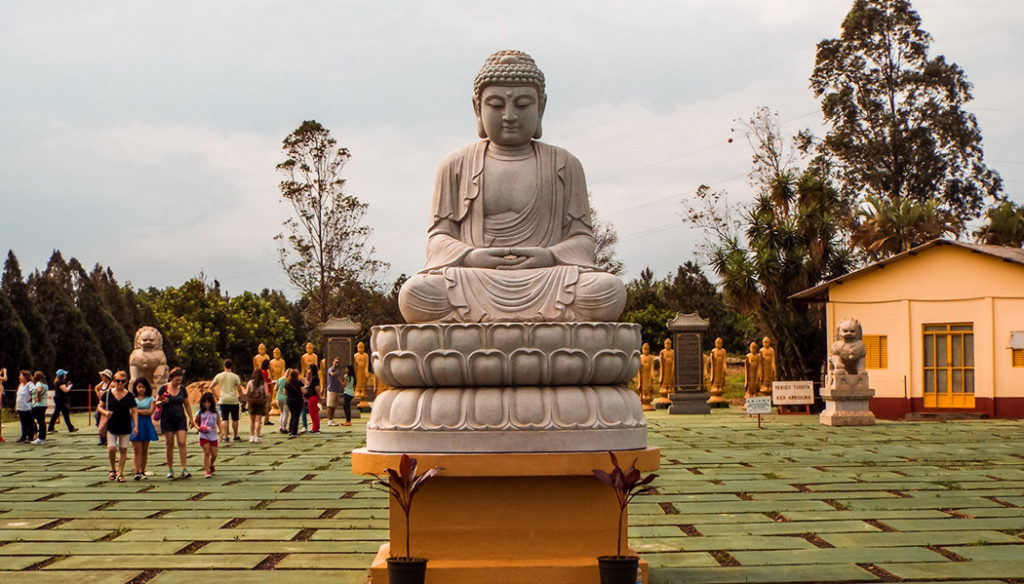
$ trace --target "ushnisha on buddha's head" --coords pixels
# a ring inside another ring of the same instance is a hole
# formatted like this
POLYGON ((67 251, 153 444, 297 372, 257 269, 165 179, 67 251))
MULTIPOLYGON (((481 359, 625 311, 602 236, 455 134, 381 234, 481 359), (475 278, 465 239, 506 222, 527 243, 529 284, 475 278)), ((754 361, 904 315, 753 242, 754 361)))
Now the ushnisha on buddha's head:
POLYGON ((521 51, 503 50, 489 56, 474 79, 473 105, 477 120, 478 133, 481 138, 489 138, 493 143, 503 146, 519 146, 541 137, 541 121, 546 103, 545 77, 531 56, 521 51))

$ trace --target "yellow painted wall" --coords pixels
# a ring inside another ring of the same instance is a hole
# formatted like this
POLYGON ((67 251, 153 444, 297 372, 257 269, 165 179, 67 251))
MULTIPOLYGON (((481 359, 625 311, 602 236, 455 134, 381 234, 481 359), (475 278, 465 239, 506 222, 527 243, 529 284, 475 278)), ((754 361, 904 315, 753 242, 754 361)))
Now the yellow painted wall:
POLYGON ((952 246, 936 246, 830 288, 830 302, 827 310, 830 341, 837 322, 851 317, 860 319, 866 335, 886 335, 888 339, 888 369, 868 369, 871 385, 879 398, 901 398, 905 397, 904 380, 910 397, 923 397, 923 328, 924 324, 973 323, 975 360, 975 396, 979 398, 1006 397, 1024 397, 1024 367, 1013 368, 1009 346, 1010 331, 1024 331, 1024 266, 952 246))

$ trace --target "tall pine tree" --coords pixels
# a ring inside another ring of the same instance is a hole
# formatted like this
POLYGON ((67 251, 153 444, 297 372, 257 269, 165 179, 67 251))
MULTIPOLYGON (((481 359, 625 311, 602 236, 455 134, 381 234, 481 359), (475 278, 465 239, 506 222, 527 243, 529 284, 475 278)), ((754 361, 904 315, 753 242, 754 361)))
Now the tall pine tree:
POLYGON ((24 279, 19 262, 13 251, 10 249, 5 263, 2 281, 2 288, 7 297, 22 323, 28 335, 29 351, 31 358, 26 367, 36 370, 54 371, 55 351, 45 319, 43 318, 29 292, 29 287, 24 279))

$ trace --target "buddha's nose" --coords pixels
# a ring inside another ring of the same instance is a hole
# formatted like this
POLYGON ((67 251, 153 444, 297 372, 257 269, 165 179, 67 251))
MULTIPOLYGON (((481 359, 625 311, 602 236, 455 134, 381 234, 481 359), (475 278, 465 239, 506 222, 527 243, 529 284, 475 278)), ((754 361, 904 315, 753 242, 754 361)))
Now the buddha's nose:
POLYGON ((504 112, 503 119, 506 121, 515 121, 518 117, 514 110, 507 110, 504 112))

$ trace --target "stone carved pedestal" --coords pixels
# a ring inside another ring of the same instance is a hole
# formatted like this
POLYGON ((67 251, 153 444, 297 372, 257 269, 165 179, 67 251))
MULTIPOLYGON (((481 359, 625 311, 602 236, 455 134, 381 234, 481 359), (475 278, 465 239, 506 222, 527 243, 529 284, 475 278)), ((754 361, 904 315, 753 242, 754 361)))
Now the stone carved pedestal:
POLYGON ((826 383, 820 393, 825 403, 825 408, 819 416, 820 424, 834 426, 862 426, 875 424, 875 417, 869 408, 870 399, 875 396, 875 391, 869 388, 867 374, 854 374, 839 373, 826 376, 826 383))
MULTIPOLYGON (((611 469, 607 450, 613 450, 625 466, 634 461, 645 472, 659 467, 659 449, 646 447, 646 424, 639 398, 626 386, 639 367, 640 326, 631 324, 578 322, 564 323, 419 324, 373 327, 371 360, 378 378, 395 389, 377 395, 367 427, 367 447, 353 452, 353 472, 381 474, 387 467, 396 467, 401 452, 416 456, 422 470, 436 465, 446 470, 420 490, 411 520, 413 554, 429 557, 428 581, 452 583, 558 582, 581 583, 598 581, 596 557, 615 553, 618 511, 613 492, 591 475, 592 468, 611 469)), ((371 582, 387 582, 385 562, 391 547, 404 543, 403 513, 391 502, 390 543, 382 546, 371 568, 371 582)), ((646 582, 646 562, 640 564, 646 582)))
POLYGON ((673 335, 673 344, 675 348, 675 389, 669 397, 671 404, 668 409, 668 414, 710 414, 710 409, 706 401, 708 396, 703 390, 704 381, 703 377, 704 367, 702 352, 703 337, 709 326, 709 321, 695 313, 679 314, 666 324, 673 335))

